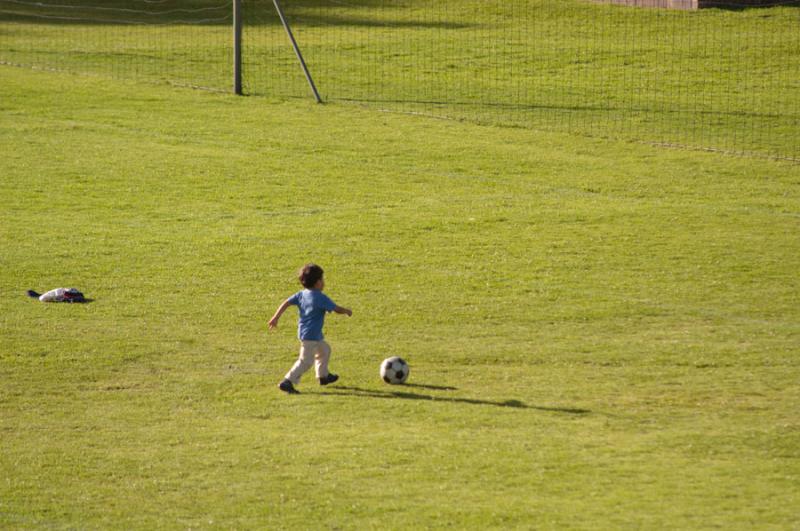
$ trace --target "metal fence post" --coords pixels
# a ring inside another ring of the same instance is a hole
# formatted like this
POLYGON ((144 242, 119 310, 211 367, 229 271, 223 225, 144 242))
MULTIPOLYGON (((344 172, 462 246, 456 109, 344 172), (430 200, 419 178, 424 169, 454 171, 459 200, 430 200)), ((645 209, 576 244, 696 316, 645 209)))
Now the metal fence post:
POLYGON ((298 58, 304 73, 313 93, 317 103, 322 103, 322 100, 319 94, 308 69, 303 58, 299 48, 281 8, 277 0, 273 0, 273 3, 280 18, 282 24, 288 35, 297 57, 298 58))
POLYGON ((233 83, 234 93, 237 95, 242 95, 242 64, 241 60, 242 51, 241 47, 242 41, 242 28, 241 5, 241 0, 233 0, 233 51, 234 55, 233 60, 233 71, 234 79, 233 83))

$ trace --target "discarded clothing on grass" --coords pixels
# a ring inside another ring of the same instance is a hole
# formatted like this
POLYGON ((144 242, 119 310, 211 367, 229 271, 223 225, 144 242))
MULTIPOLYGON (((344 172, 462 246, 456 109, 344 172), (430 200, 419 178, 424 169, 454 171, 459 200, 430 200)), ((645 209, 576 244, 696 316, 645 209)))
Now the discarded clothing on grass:
POLYGON ((87 302, 82 292, 75 288, 57 288, 42 294, 40 294, 33 290, 27 290, 28 297, 37 298, 42 302, 57 302, 80 303, 87 302))

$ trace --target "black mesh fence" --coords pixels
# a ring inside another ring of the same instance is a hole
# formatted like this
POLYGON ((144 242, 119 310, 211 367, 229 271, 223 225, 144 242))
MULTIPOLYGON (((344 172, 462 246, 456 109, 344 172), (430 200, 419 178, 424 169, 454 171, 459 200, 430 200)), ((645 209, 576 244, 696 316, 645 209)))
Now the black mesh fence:
MULTIPOLYGON (((281 4, 324 101, 359 104, 390 111, 417 113, 470 121, 800 160, 800 8, 795 2, 672 0, 282 0, 281 4)), ((51 4, 21 0, 0 0, 0 61, 4 63, 232 91, 232 2, 219 0, 105 0, 62 0, 51 4)), ((311 92, 271 0, 242 0, 244 93, 275 98, 311 98, 311 92)))

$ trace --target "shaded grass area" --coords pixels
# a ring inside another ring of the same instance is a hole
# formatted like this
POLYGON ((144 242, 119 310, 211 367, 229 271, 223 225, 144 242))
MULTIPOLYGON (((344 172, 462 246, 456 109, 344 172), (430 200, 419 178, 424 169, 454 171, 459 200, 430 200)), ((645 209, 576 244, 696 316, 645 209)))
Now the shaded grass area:
POLYGON ((197 528, 332 527, 350 528, 669 527, 795 527, 798 498, 800 286, 800 172, 795 165, 372 112, 338 104, 281 103, 154 87, 132 87, 4 67, 0 95, 0 191, 5 199, 0 214, 0 522, 9 527, 197 528), (298 397, 285 397, 274 387, 297 355, 291 314, 268 336, 265 323, 280 300, 297 289, 294 271, 309 259, 325 266, 329 296, 354 310, 354 317, 329 316, 326 329, 342 384, 320 389, 307 376, 298 397), (89 305, 45 305, 24 297, 24 289, 75 285, 96 301, 89 305), (388 387, 377 378, 380 360, 396 353, 410 361, 413 376, 406 387, 388 387))

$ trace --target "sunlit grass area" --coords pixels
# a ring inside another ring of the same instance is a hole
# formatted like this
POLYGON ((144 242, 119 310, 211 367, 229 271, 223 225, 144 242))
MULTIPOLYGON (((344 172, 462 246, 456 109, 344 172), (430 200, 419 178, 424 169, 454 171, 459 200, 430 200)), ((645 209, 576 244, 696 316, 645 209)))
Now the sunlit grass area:
POLYGON ((0 527, 19 528, 527 528, 790 528, 798 526, 800 285, 800 169, 797 165, 377 112, 340 104, 286 103, 154 86, 140 86, 4 67, 0 84, 0 404, 0 527), (330 315, 325 328, 339 382, 322 389, 307 375, 297 396, 286 396, 275 387, 297 355, 293 313, 286 313, 278 330, 267 334, 267 320, 281 300, 299 288, 294 272, 312 259, 326 268, 326 293, 354 311, 353 318, 330 315), (25 296, 26 288, 79 287, 93 302, 83 305, 44 304, 25 296), (378 377, 380 360, 400 354, 412 365, 406 386, 387 386, 378 377))

